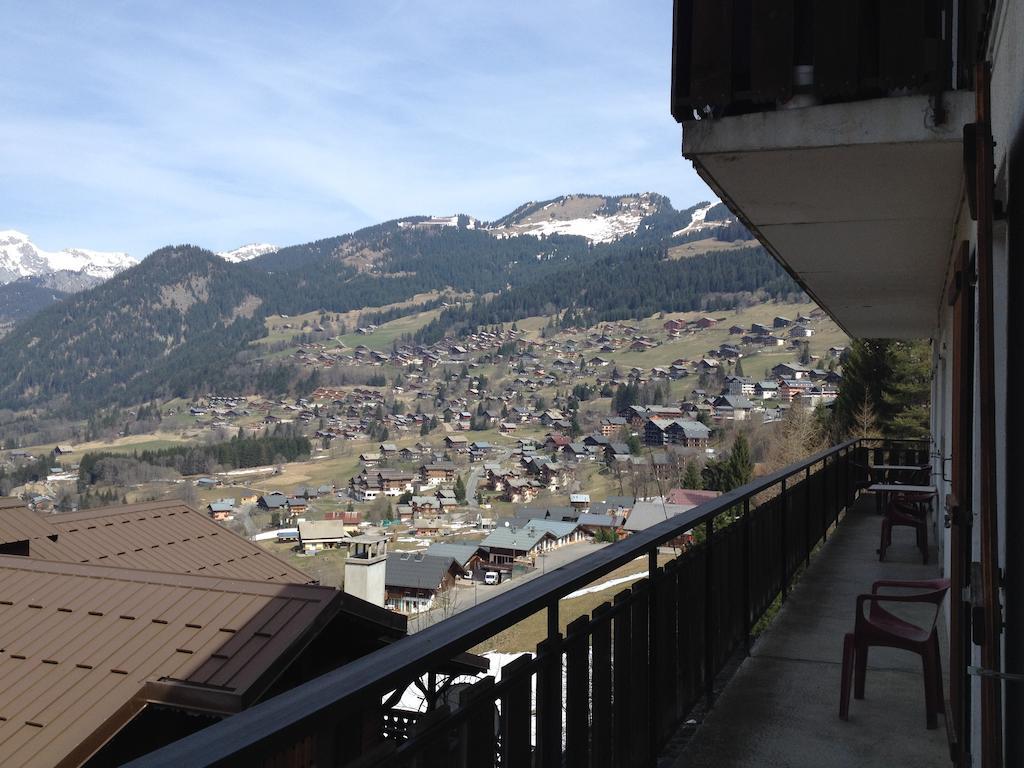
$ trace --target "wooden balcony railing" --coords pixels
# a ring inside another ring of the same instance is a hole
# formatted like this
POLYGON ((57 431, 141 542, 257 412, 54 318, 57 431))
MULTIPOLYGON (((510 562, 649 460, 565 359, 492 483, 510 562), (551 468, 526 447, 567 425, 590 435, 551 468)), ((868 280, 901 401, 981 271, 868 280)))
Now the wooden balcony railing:
POLYGON ((937 94, 944 90, 970 88, 975 33, 982 4, 973 0, 686 0, 675 0, 671 100, 672 114, 679 122, 801 105, 866 99, 906 92, 937 94))
POLYGON ((778 599, 785 600, 792 580, 856 495, 869 463, 909 464, 929 461, 926 442, 879 443, 851 440, 764 477, 514 589, 130 763, 131 768, 250 766, 403 766, 459 768, 494 766, 650 766, 683 719, 702 698, 712 702, 715 679, 734 655, 750 645, 752 629, 778 599), (541 610, 547 613, 548 632, 534 655, 524 654, 502 667, 500 681, 473 678, 458 696, 418 714, 392 709, 400 692, 429 676, 445 661, 541 610), (650 575, 559 632, 559 599, 641 556, 648 558, 650 575), (659 567, 659 547, 699 528, 702 541, 659 567))

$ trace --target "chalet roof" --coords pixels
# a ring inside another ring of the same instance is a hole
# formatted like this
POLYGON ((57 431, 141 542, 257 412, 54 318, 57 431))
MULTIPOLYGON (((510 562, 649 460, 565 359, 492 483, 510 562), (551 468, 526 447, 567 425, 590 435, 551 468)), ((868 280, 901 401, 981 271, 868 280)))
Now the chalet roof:
POLYGON ((31 766, 80 765, 107 739, 137 715, 148 702, 166 702, 179 709, 231 713, 244 708, 269 687, 294 656, 343 605, 344 594, 332 588, 138 570, 4 555, 0 557, 0 647, 0 677, 19 683, 0 688, 0 740, 6 765, 31 766))
POLYGON ((464 569, 454 557, 429 555, 419 552, 392 552, 387 555, 385 586, 427 589, 437 589, 447 572, 453 568, 462 573, 464 569))
POLYGON ((423 553, 429 556, 446 557, 452 558, 464 568, 477 553, 485 553, 487 549, 476 543, 454 543, 438 542, 430 545, 423 553))
POLYGON ((695 506, 709 500, 717 497, 721 495, 719 491, 687 489, 681 488, 670 489, 667 500, 670 504, 695 506))
POLYGON ((182 574, 196 574, 287 583, 311 583, 311 578, 258 546, 216 524, 203 512, 199 512, 176 500, 100 508, 43 517, 21 505, 15 506, 5 500, 6 508, 0 508, 0 536, 5 539, 29 533, 29 559, 36 560, 88 563, 182 574))
POLYGON ((660 498, 649 501, 637 501, 627 519, 624 527, 629 531, 641 531, 691 509, 693 505, 680 505, 665 502, 660 498))
POLYGON ((299 520, 298 525, 299 537, 302 542, 330 539, 349 538, 344 521, 338 520, 304 521, 299 520))
POLYGON ((557 538, 557 536, 546 529, 535 525, 531 527, 528 523, 521 527, 500 527, 495 529, 482 540, 481 545, 490 548, 496 548, 527 552, 531 550, 545 537, 557 538))

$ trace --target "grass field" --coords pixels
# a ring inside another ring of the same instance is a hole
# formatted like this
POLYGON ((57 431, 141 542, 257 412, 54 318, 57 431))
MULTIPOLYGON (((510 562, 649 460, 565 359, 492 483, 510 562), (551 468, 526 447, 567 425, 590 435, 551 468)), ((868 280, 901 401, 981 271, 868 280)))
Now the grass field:
MULTIPOLYGON (((80 456, 88 452, 99 452, 130 453, 134 451, 153 450, 179 445, 192 441, 192 436, 183 436, 179 433, 163 432, 153 434, 125 436, 111 440, 101 440, 72 444, 75 452, 69 458, 76 462, 80 456)), ((55 443, 27 447, 23 449, 33 454, 47 453, 53 450, 55 443)))

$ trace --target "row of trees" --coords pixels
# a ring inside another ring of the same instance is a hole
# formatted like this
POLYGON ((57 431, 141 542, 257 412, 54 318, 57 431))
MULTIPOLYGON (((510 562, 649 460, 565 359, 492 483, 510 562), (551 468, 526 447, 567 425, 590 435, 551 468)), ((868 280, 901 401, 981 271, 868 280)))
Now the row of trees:
POLYGON ((126 484, 170 477, 174 475, 191 475, 211 472, 219 468, 233 469, 296 461, 309 456, 311 449, 310 440, 292 425, 278 425, 273 431, 257 436, 245 436, 240 434, 228 441, 207 445, 185 445, 130 453, 92 452, 84 454, 79 463, 79 483, 83 488, 101 482, 126 484))

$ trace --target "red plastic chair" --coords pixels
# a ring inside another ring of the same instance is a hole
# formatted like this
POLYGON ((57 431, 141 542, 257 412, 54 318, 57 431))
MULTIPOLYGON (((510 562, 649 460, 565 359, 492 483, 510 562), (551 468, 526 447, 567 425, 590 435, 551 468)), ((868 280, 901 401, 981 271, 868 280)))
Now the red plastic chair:
POLYGON ((930 504, 930 496, 920 498, 920 495, 900 494, 893 497, 888 504, 882 521, 880 546, 878 552, 880 561, 884 561, 887 549, 892 543, 892 528, 899 526, 911 527, 915 530, 917 547, 921 551, 923 563, 928 564, 928 548, 927 515, 930 504))
POLYGON ((844 637, 839 717, 848 720, 851 677, 854 677, 854 699, 864 699, 864 693, 868 650, 872 645, 904 649, 922 656, 925 691, 927 729, 937 728, 937 714, 944 711, 944 698, 940 655, 936 623, 939 609, 951 584, 948 579, 904 581, 883 580, 873 583, 871 593, 857 596, 855 630, 844 637), (936 606, 930 624, 920 627, 898 617, 881 606, 883 602, 896 603, 926 603, 936 606), (879 594, 879 588, 917 589, 915 594, 879 594), (871 603, 868 612, 864 612, 864 603, 871 603))

